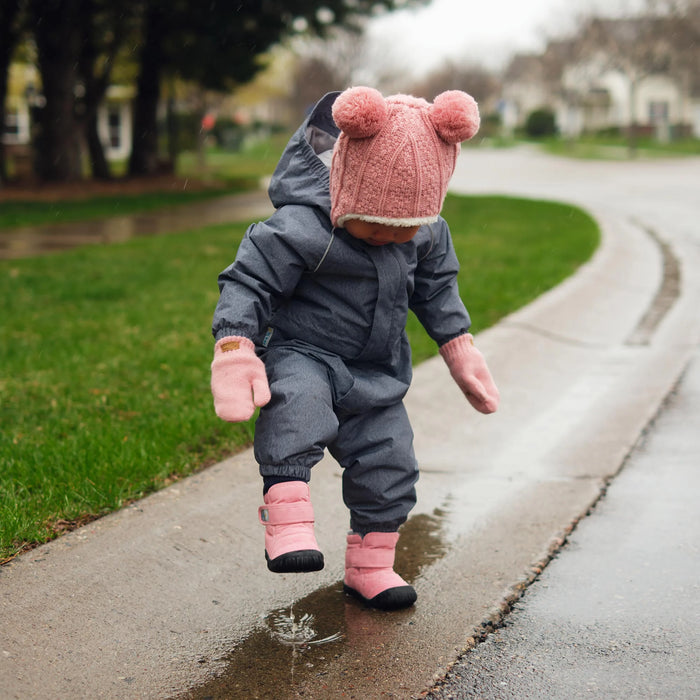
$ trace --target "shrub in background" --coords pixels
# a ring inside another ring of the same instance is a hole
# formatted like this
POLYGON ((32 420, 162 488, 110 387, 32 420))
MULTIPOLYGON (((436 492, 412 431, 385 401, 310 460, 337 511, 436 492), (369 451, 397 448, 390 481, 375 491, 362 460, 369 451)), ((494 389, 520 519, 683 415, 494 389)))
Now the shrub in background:
POLYGON ((528 115, 525 125, 525 132, 528 137, 537 138, 552 136, 556 135, 557 130, 554 112, 547 108, 541 108, 533 111, 528 115))

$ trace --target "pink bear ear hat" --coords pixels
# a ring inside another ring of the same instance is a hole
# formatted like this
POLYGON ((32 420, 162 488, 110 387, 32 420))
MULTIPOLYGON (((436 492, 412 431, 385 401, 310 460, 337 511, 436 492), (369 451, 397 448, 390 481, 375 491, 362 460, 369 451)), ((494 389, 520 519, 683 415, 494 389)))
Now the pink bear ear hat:
POLYGON ((437 96, 432 104, 423 99, 407 95, 396 95, 385 98, 377 90, 367 87, 355 87, 340 93, 333 106, 333 117, 341 132, 334 149, 330 175, 331 217, 334 226, 343 226, 346 221, 354 219, 396 226, 410 226, 434 223, 439 215, 460 149, 460 143, 471 138, 477 133, 480 121, 477 103, 470 95, 461 91, 447 91, 437 96))

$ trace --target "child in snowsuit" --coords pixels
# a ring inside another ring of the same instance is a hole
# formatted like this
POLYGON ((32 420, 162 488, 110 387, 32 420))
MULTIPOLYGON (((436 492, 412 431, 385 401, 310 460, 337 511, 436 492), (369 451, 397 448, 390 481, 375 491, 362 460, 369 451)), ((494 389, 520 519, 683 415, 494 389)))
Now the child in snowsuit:
POLYGON ((233 262, 219 277, 220 298, 214 315, 213 332, 216 339, 211 382, 217 416, 231 422, 248 420, 259 406, 253 450, 263 479, 264 504, 258 514, 266 527, 265 552, 268 568, 275 572, 312 571, 323 568, 323 557, 315 540, 308 484, 312 467, 322 458, 326 447, 343 469, 343 499, 350 512, 344 589, 374 607, 387 610, 410 606, 416 599, 416 591, 392 570, 399 528, 415 503, 418 471, 412 445, 413 435, 403 403, 412 376, 410 349, 405 331, 408 309, 412 309, 435 342, 453 377, 473 406, 484 414, 496 411, 499 396, 482 354, 473 346, 469 317, 457 290, 458 266, 447 224, 439 215, 462 141, 472 137, 480 125, 476 102, 464 92, 447 91, 430 103, 404 94, 386 98, 372 88, 357 87, 324 96, 291 139, 272 177, 269 192, 276 211, 267 221, 250 226, 233 262))

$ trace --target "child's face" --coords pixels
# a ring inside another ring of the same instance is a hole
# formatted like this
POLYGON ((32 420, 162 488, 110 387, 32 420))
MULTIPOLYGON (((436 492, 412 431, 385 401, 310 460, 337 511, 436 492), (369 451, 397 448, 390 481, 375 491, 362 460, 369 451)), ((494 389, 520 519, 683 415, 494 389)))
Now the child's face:
POLYGON ((394 226, 385 224, 375 223, 355 219, 351 219, 345 222, 344 227, 352 236, 369 244, 375 246, 379 246, 391 243, 401 244, 410 241, 417 233, 419 226, 394 226))

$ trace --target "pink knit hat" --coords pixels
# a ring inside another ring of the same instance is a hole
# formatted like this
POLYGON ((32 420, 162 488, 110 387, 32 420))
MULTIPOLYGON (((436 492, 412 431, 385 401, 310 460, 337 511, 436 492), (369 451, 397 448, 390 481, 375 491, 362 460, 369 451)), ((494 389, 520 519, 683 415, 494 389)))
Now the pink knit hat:
POLYGON ((330 174, 331 218, 334 226, 342 226, 349 218, 398 226, 412 226, 437 221, 460 148, 460 142, 471 138, 479 129, 479 116, 477 104, 472 97, 462 91, 447 91, 437 96, 432 105, 423 99, 407 95, 396 95, 385 98, 375 89, 367 87, 355 87, 340 93, 333 106, 333 117, 341 132, 334 149, 330 174))

